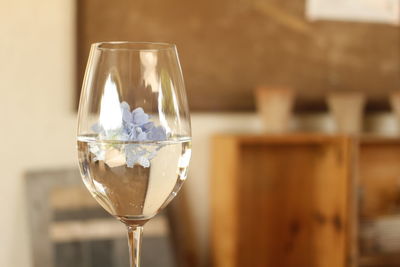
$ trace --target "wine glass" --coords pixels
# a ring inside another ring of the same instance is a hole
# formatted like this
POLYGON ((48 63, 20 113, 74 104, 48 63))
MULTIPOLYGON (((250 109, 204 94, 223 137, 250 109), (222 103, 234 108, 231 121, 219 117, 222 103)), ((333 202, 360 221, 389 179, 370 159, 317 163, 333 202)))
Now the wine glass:
POLYGON ((166 43, 112 42, 92 43, 83 83, 79 106, 77 142, 80 171, 85 185, 92 195, 104 209, 127 226, 131 267, 139 267, 141 241, 143 225, 154 216, 173 199, 186 179, 191 155, 191 134, 190 117, 182 73, 175 45, 166 43))

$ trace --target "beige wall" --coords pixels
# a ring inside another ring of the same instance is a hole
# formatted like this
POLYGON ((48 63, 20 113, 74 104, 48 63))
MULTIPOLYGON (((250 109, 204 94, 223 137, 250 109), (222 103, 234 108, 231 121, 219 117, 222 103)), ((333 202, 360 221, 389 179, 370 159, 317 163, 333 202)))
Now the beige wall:
POLYGON ((1 214, 0 227, 0 266, 13 266, 17 267, 30 266, 30 257, 28 239, 25 205, 23 174, 25 170, 31 169, 73 165, 75 153, 74 135, 75 131, 74 116, 72 112, 73 64, 73 1, 61 0, 0 0, 0 107, 0 133, 1 145, 0 164, 1 168, 0 191, 1 200, 0 205, 1 214))
MULTIPOLYGON (((29 218, 26 217, 23 174, 26 170, 76 166, 75 153, 75 114, 72 110, 74 83, 74 0, 0 0, 0 77, 0 137, 2 141, 0 157, 1 174, 0 185, 0 209, 1 213, 0 228, 0 266, 31 267, 30 258, 29 237, 27 227, 29 218)), ((203 253, 205 252, 207 242, 209 158, 210 147, 209 138, 213 133, 227 131, 243 132, 260 130, 260 123, 254 114, 194 114, 192 118, 194 138, 193 145, 194 150, 190 176, 187 186, 190 191, 191 206, 193 210, 203 253)), ((326 116, 311 119, 313 125, 316 121, 325 126, 318 126, 329 130, 331 125, 326 116)), ((385 128, 393 132, 393 118, 381 120, 385 128)), ((294 121, 294 126, 300 122, 310 123, 309 117, 294 121)))

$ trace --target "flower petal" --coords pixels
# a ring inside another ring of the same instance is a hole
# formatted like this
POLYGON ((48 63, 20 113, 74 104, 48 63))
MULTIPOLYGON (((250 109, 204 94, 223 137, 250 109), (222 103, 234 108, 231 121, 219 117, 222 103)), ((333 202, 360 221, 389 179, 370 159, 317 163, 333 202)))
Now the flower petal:
POLYGON ((150 161, 145 157, 140 157, 137 162, 140 165, 145 168, 146 168, 150 167, 150 161))
POLYGON ((133 123, 136 125, 142 125, 147 123, 149 119, 149 115, 145 113, 143 109, 140 107, 132 111, 133 123))
POLYGON ((148 139, 154 141, 163 141, 167 139, 166 131, 164 127, 160 126, 158 126, 153 128, 152 128, 150 132, 147 135, 148 139))
POLYGON ((128 103, 126 102, 122 102, 120 106, 121 106, 121 109, 123 122, 128 123, 133 123, 133 119, 132 115, 130 111, 130 107, 128 103))
POLYGON ((147 132, 151 130, 151 129, 155 127, 153 122, 148 122, 140 126, 143 131, 147 132))
POLYGON ((147 139, 147 134, 144 132, 140 132, 137 136, 137 141, 146 141, 147 139))

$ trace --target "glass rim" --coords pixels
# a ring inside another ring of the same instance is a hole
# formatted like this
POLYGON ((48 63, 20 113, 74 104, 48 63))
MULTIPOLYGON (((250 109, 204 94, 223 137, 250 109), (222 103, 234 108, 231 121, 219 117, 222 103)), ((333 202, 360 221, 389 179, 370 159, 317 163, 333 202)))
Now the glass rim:
POLYGON ((109 51, 158 51, 165 50, 176 49, 176 45, 172 43, 160 42, 145 42, 123 41, 106 41, 104 42, 96 42, 91 44, 92 48, 109 51))

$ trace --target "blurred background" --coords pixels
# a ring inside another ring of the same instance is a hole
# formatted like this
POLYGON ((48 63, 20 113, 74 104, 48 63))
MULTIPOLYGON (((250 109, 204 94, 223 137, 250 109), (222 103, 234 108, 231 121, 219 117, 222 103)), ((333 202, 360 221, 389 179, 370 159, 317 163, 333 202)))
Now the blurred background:
POLYGON ((2 218, 0 222, 0 266, 56 267, 65 266, 127 266, 126 244, 122 226, 112 224, 90 199, 79 180, 75 145, 76 112, 83 72, 91 42, 115 40, 172 42, 177 44, 192 112, 193 154, 189 178, 180 198, 145 231, 144 266, 400 266, 400 141, 399 137, 400 105, 400 4, 398 0, 304 0, 282 1, 274 0, 172 1, 18 0, 0 0, 0 105, 2 178, 0 184, 2 218))

